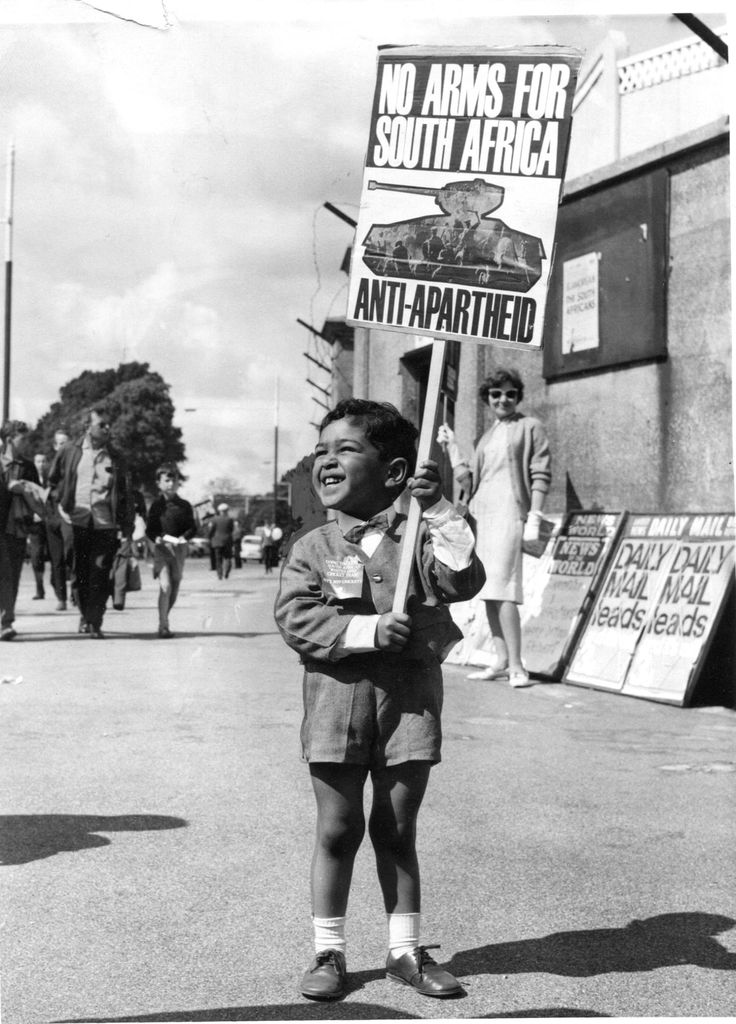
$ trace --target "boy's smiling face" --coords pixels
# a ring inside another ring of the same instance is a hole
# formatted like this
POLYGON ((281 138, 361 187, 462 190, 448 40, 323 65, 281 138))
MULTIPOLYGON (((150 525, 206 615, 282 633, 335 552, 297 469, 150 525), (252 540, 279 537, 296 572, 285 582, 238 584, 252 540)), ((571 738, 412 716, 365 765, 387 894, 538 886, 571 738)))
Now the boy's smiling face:
POLYGON ((313 473, 314 487, 324 507, 341 511, 361 519, 366 519, 388 507, 399 493, 406 477, 406 463, 404 459, 386 460, 366 436, 364 422, 358 418, 343 418, 329 423, 323 430, 316 446, 313 473))

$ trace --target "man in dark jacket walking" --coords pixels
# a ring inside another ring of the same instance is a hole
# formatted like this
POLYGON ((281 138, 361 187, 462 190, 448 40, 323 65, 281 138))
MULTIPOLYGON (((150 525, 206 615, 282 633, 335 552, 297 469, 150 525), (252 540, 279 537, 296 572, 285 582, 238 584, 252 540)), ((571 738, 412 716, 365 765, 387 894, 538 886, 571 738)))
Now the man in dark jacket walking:
POLYGON ((58 451, 49 473, 49 481, 61 514, 72 525, 75 574, 80 618, 79 631, 99 639, 103 638, 102 625, 107 600, 110 593, 110 572, 119 541, 118 530, 126 540, 131 539, 134 521, 134 505, 130 478, 122 459, 109 445, 110 424, 103 406, 95 406, 86 414, 84 435, 77 441, 67 443, 58 451))

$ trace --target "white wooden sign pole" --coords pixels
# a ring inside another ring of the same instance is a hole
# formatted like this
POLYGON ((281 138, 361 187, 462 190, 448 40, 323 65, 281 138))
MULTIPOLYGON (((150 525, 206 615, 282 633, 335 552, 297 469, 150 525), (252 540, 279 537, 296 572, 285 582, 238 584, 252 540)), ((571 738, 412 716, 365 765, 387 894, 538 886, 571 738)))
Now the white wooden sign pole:
MULTIPOLYGON (((428 383, 417 452, 417 464, 429 458, 433 440, 435 421, 439 400, 446 345, 445 339, 434 338, 432 344, 432 350, 428 383)), ((406 604, 408 587, 414 560, 415 550, 421 516, 421 507, 414 497, 410 502, 405 533, 401 545, 399 569, 392 611, 404 612, 406 604)))

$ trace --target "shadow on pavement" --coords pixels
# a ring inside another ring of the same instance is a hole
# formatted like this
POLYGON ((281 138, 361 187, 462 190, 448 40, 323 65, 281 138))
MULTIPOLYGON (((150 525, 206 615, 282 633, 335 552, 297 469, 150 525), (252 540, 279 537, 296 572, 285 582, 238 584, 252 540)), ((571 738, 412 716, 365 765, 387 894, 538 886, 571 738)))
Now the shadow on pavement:
POLYGON ((485 1015, 480 1019, 513 1018, 533 1018, 558 1017, 562 1018, 575 1017, 609 1017, 610 1015, 592 1011, 585 1009, 578 1009, 566 1007, 552 1007, 548 1008, 527 1008, 508 1013, 497 1013, 490 1015, 485 1015))
POLYGON ((248 1006, 192 1011, 167 1011, 155 1014, 119 1017, 98 1017, 76 1018, 53 1022, 55 1024, 142 1024, 146 1022, 203 1022, 269 1020, 277 1021, 290 1020, 341 1020, 424 1019, 421 1014, 411 1014, 378 1004, 339 1002, 311 1002, 300 1003, 248 1006))
MULTIPOLYGON (((278 631, 246 632, 239 630, 219 631, 204 629, 196 631, 178 630, 173 627, 173 640, 180 639, 197 639, 227 637, 239 639, 250 639, 263 636, 279 636, 278 631)), ((149 632, 141 632, 121 634, 106 634, 113 639, 117 636, 122 639, 149 641, 154 640, 158 642, 169 643, 160 639, 156 630, 149 632)))
MULTIPOLYGON (((227 637, 242 639, 251 639, 264 636, 279 636, 278 631, 244 632, 239 630, 225 631, 216 631, 203 629, 198 631, 180 631, 174 630, 174 639, 193 639, 227 637)), ((13 641, 14 645, 36 642, 42 642, 67 641, 72 640, 89 643, 94 641, 86 635, 73 632, 56 633, 44 632, 19 634, 13 641)), ((135 640, 164 642, 158 635, 156 628, 145 632, 131 632, 109 631, 103 623, 104 640, 108 641, 121 640, 135 640)))
POLYGON ((456 953, 448 965, 450 971, 461 978, 472 974, 499 974, 546 973, 574 977, 588 977, 609 973, 650 971, 669 966, 688 964, 711 969, 736 970, 736 953, 730 953, 713 936, 729 930, 736 924, 730 917, 705 913, 693 912, 657 915, 643 920, 633 920, 623 928, 597 929, 554 933, 544 937, 490 945, 456 953))
MULTIPOLYGON (((363 988, 366 983, 385 980, 385 970, 349 973, 347 998, 336 1002, 300 1001, 296 1003, 256 1005, 199 1010, 163 1011, 155 1014, 115 1017, 90 1017, 59 1020, 52 1024, 145 1024, 149 1022, 203 1022, 269 1020, 275 1021, 294 1020, 361 1020, 426 1019, 426 1015, 421 1013, 414 1014, 385 1005, 350 1001, 350 995, 363 988)), ((526 1008, 507 1013, 497 1012, 481 1015, 472 1019, 567 1017, 605 1017, 609 1015, 586 1010, 566 1007, 526 1008)), ((442 1018, 454 1019, 454 1015, 448 1006, 458 999, 429 1000, 429 1002, 448 1007, 442 1018)))
POLYGON ((0 816, 0 865, 17 865, 52 856, 58 853, 88 849, 110 845, 111 840, 96 833, 122 831, 153 831, 185 827, 188 823, 183 819, 169 816, 151 815, 134 815, 105 816, 87 815, 6 815, 0 816))

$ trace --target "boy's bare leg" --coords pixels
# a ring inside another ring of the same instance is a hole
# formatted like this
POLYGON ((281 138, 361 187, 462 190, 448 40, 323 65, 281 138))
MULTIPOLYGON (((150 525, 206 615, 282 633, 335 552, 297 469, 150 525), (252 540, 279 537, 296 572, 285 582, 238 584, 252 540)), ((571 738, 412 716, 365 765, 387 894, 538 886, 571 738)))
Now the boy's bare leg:
POLYGON ((317 827, 311 874, 313 915, 318 918, 345 917, 355 857, 365 833, 365 822, 363 808, 363 790, 368 768, 362 766, 326 763, 311 763, 309 767, 317 805, 317 827))
POLYGON ((171 598, 172 584, 170 571, 168 566, 163 566, 159 574, 159 596, 158 601, 159 623, 159 629, 168 629, 168 619, 170 607, 172 603, 171 598))
POLYGON ((346 989, 346 963, 345 918, 355 856, 364 835, 363 790, 367 772, 367 767, 332 763, 311 763, 309 767, 317 805, 317 829, 312 865, 312 909, 315 951, 315 959, 304 974, 301 985, 302 994, 311 999, 330 1000, 342 998, 346 989))
POLYGON ((177 558, 170 568, 170 582, 169 605, 169 611, 173 608, 178 597, 181 582, 183 574, 183 569, 177 558))
POLYGON ((430 762, 409 762, 373 772, 374 800, 369 826, 388 918, 389 936, 389 952, 386 964, 386 974, 389 979, 412 987, 423 995, 439 998, 455 996, 462 992, 462 987, 455 977, 438 965, 427 952, 428 947, 421 944, 421 899, 419 867, 416 852, 416 821, 426 788, 431 766, 430 762))
POLYGON ((419 866, 416 851, 416 821, 427 786, 431 764, 424 761, 411 761, 403 764, 372 771, 374 795, 369 824, 369 831, 375 853, 378 876, 387 913, 398 914, 419 913, 421 899, 419 866))

